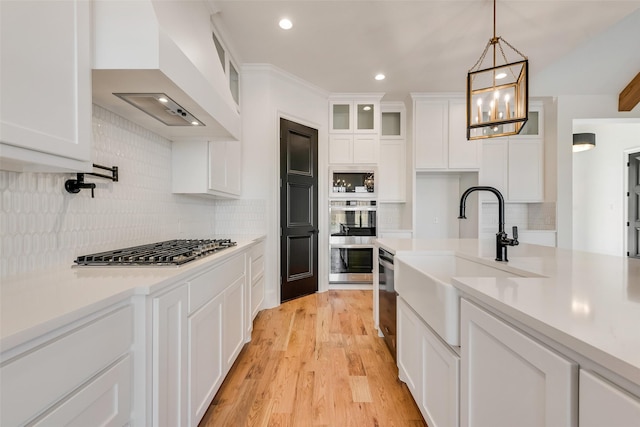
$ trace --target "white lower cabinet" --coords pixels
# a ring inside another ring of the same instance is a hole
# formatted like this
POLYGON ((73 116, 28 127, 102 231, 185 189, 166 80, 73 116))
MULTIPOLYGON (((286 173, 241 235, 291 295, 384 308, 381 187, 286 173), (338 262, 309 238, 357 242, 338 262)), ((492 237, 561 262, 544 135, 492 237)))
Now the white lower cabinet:
POLYGON ((243 346, 244 342, 243 301, 244 303, 244 277, 237 279, 225 292, 224 295, 223 320, 224 329, 223 340, 223 352, 227 369, 231 367, 243 346))
POLYGON ((459 371, 460 359, 413 311, 402 298, 398 298, 398 363, 400 379, 406 383, 419 408, 430 427, 454 427, 459 425, 459 371))
POLYGON ((577 402, 578 398, 577 381, 577 364, 560 355, 491 314, 462 298, 461 307, 461 426, 524 427, 536 427, 577 426, 577 402))
POLYGON ((245 253, 241 253, 189 280, 188 285, 188 314, 185 309, 187 329, 186 333, 187 339, 182 352, 184 356, 183 367, 187 372, 184 383, 188 390, 184 395, 185 400, 180 396, 174 396, 172 401, 174 405, 181 405, 188 418, 184 425, 195 427, 201 420, 242 348, 245 341, 244 329, 246 276, 245 271, 245 253))
POLYGON ((593 373, 580 369, 580 376, 579 423, 580 427, 600 427, 604 426, 627 427, 637 427, 640 423, 640 397, 631 394, 593 373))
POLYGON ((176 288, 153 298, 153 317, 152 384, 153 426, 162 427, 174 427, 187 426, 187 366, 186 362, 187 346, 187 312, 188 294, 187 285, 183 284, 176 288))
POLYGON ((222 351, 223 345, 222 341, 223 331, 223 295, 219 295, 207 303, 195 313, 190 316, 188 321, 189 337, 189 425, 196 426, 202 418, 224 378, 223 356, 222 351))
POLYGON ((31 425, 44 427, 49 426, 81 427, 90 426, 120 427, 128 424, 131 412, 131 356, 127 355, 124 359, 119 361, 73 395, 67 400, 48 414, 31 425))
POLYGON ((132 377, 130 355, 133 338, 133 308, 129 303, 105 310, 53 332, 36 346, 28 343, 16 353, 16 349, 3 349, 0 365, 0 426, 35 425, 64 425, 81 426, 94 425, 117 426, 126 425, 131 419, 132 377))

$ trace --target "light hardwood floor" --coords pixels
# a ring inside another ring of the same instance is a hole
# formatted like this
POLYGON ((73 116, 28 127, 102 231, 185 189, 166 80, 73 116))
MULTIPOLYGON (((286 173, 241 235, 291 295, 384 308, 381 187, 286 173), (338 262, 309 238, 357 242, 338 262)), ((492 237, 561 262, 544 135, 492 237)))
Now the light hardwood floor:
POLYGON ((289 301, 276 308, 260 312, 254 323, 252 341, 244 348, 201 422, 199 427, 240 426, 275 426, 304 427, 308 426, 363 427, 375 426, 386 427, 396 426, 409 427, 426 425, 406 386, 397 379, 397 369, 389 351, 372 324, 372 291, 330 291, 289 301))

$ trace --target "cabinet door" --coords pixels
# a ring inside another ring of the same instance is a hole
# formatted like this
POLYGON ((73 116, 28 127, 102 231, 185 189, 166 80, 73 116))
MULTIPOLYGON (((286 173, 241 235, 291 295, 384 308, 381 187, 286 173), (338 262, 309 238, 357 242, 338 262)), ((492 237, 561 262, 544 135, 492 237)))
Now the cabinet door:
POLYGON ((419 338, 421 335, 421 325, 419 319, 408 305, 399 297, 397 300, 397 361, 400 380, 405 382, 416 402, 422 402, 422 379, 423 375, 422 352, 421 340, 419 338))
POLYGON ((224 293, 223 323, 224 327, 223 340, 224 361, 226 368, 225 373, 231 366, 242 348, 244 341, 243 321, 244 315, 244 284, 245 276, 242 276, 233 283, 224 293))
POLYGON ((35 427, 55 426, 78 427, 94 426, 119 427, 126 425, 130 421, 131 413, 131 357, 127 356, 121 360, 83 387, 50 413, 31 426, 35 427))
POLYGON ((581 369, 580 374, 579 413, 580 427, 600 427, 604 426, 631 427, 640 425, 640 398, 632 395, 592 373, 581 369))
POLYGON ((460 358, 433 333, 428 327, 424 326, 421 339, 423 371, 422 382, 422 400, 419 405, 424 411, 429 427, 455 427, 459 425, 459 384, 460 358))
POLYGON ((481 161, 481 151, 482 143, 479 141, 469 141, 466 137, 466 101, 464 100, 449 100, 449 107, 448 132, 448 167, 451 169, 479 169, 481 161))
MULTIPOLYGON (((84 0, 66 0, 62 1, 0 1, 0 35, 2 56, 0 76, 0 91, 2 95, 0 106, 0 141, 11 145, 3 148, 3 157, 18 147, 38 152, 25 159, 47 165, 48 160, 44 159, 42 153, 83 161, 90 161, 91 135, 91 70, 90 41, 91 3, 84 0)), ((51 160, 57 165, 59 160, 51 160)))
POLYGON ((353 135, 339 134, 337 135, 330 135, 329 140, 329 162, 333 164, 348 164, 353 162, 353 143, 354 139, 353 135))
POLYGON ((448 150, 447 146, 448 136, 448 104, 447 100, 416 100, 414 104, 414 130, 415 152, 415 165, 416 169, 444 169, 448 167, 448 150))
POLYGON ((541 140, 529 140, 515 139, 509 141, 508 164, 508 200, 512 201, 533 202, 543 201, 543 148, 541 140))
POLYGON ((353 116, 352 118, 353 103, 346 101, 332 101, 329 103, 330 107, 330 133, 351 133, 353 130, 353 116))
POLYGON ((223 296, 220 295, 207 303, 190 317, 188 321, 189 337, 189 385, 190 389, 189 398, 189 425, 193 427, 198 425, 224 378, 223 373, 222 337, 223 331, 223 296))
POLYGON ((227 178, 226 163, 226 143, 223 141, 209 141, 209 189, 216 191, 225 191, 227 187, 226 176, 227 178))
POLYGON ((187 425, 187 361, 186 357, 187 345, 187 328, 188 296, 187 285, 183 285, 153 299, 153 387, 153 426, 160 427, 178 427, 187 425))
POLYGON ((577 426, 577 365, 562 357, 503 321, 463 299, 461 303, 461 426, 476 426, 509 427, 513 426, 534 427, 577 426))
POLYGON ((227 186, 226 191, 231 194, 240 195, 241 193, 241 180, 242 170, 241 147, 240 141, 226 141, 226 169, 227 177, 226 175, 227 186))
MULTIPOLYGON (((479 185, 493 187, 499 190, 505 198, 507 197, 508 163, 508 150, 509 148, 507 139, 497 139, 483 142, 481 167, 479 174, 479 185)), ((492 201, 496 201, 495 195, 485 192, 480 193, 481 200, 492 201)))
POLYGON ((373 133, 378 131, 379 127, 378 120, 379 122, 378 102, 368 101, 364 101, 360 102, 355 102, 353 107, 355 111, 355 127, 354 132, 359 133, 373 133))
POLYGON ((378 167, 378 183, 379 201, 384 202, 404 202, 406 199, 405 186, 406 176, 406 166, 405 145, 404 141, 382 141, 380 144, 380 157, 378 167))
POLYGON ((236 195, 240 195, 241 157, 241 143, 238 141, 209 141, 209 190, 236 195))
POLYGON ((373 134, 368 134, 366 135, 355 135, 353 141, 353 163, 364 164, 372 164, 378 162, 378 136, 373 134))

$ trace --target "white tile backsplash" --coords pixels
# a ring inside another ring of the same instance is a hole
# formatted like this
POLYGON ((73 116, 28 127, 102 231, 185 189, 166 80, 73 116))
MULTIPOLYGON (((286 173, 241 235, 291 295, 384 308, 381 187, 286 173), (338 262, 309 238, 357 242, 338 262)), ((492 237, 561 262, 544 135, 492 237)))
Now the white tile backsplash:
MULTIPOLYGON (((516 226, 521 230, 556 230, 556 203, 505 203, 505 230, 510 234, 512 226, 516 226)), ((482 217, 481 232, 493 232, 497 231, 498 217, 498 203, 482 203, 482 217)))
POLYGON ((93 105, 93 161, 98 164, 119 167, 119 181, 115 183, 101 178, 86 176, 86 181, 96 183, 94 200, 89 189, 76 194, 68 194, 64 189, 64 182, 76 175, 70 174, 0 172, 0 278, 9 278, 20 274, 71 265, 77 255, 176 238, 202 238, 227 234, 236 236, 261 234, 266 230, 264 200, 220 200, 171 194, 171 145, 170 141, 100 107, 93 105))

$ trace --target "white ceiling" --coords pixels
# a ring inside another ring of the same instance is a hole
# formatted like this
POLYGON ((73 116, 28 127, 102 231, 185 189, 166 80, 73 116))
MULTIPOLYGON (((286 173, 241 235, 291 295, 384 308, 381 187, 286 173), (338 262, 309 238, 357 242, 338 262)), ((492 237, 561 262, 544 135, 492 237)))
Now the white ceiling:
MULTIPOLYGON (((464 92, 467 71, 474 65, 493 33, 493 0, 359 0, 355 1, 319 0, 276 1, 268 0, 208 0, 212 10, 217 12, 214 21, 238 63, 270 63, 329 92, 384 92, 386 100, 402 100, 411 92, 464 92), (293 28, 288 31, 281 30, 277 23, 283 16, 293 20, 293 28), (380 83, 372 78, 380 71, 388 77, 380 83)), ((529 58, 532 82, 538 73, 640 8, 640 0, 497 0, 497 33, 529 58)), ((611 83, 620 90, 628 84, 628 80, 611 83)), ((639 70, 628 70, 623 76, 634 76, 639 70)), ((620 54, 640 56, 638 51, 620 54)), ((508 54, 509 61, 519 58, 508 54)))

